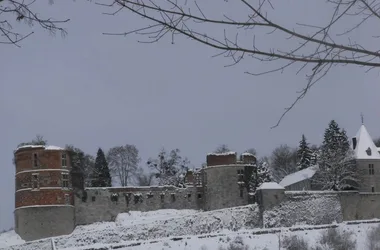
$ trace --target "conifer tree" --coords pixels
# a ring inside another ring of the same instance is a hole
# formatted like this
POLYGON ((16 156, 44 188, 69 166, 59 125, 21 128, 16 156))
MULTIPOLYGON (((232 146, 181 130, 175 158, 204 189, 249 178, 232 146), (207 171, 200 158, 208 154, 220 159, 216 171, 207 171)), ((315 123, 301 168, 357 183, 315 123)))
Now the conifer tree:
POLYGON ((268 163, 262 160, 260 160, 260 161, 253 166, 252 165, 251 171, 247 172, 249 176, 247 177, 249 178, 248 183, 248 191, 254 194, 255 194, 258 187, 263 183, 267 182, 271 182, 273 178, 272 177, 269 168, 268 163))
POLYGON ((310 165, 311 166, 317 165, 320 153, 320 148, 317 146, 316 145, 312 145, 310 148, 311 152, 311 156, 310 165))
POLYGON ((99 147, 97 154, 95 162, 94 169, 92 184, 93 187, 108 187, 112 186, 112 181, 109 168, 108 165, 105 155, 102 149, 100 148, 99 147))
POLYGON ((315 182, 324 189, 341 190, 345 190, 356 189, 358 182, 358 171, 355 164, 352 150, 350 146, 346 132, 344 129, 340 129, 337 123, 333 119, 329 124, 328 128, 325 131, 323 143, 321 147, 321 152, 319 162, 319 170, 315 182))
POLYGON ((297 166, 298 170, 301 170, 307 168, 311 166, 312 154, 310 147, 309 149, 309 144, 307 143, 305 135, 303 133, 302 137, 301 142, 300 140, 299 147, 297 153, 298 163, 297 161, 297 166))

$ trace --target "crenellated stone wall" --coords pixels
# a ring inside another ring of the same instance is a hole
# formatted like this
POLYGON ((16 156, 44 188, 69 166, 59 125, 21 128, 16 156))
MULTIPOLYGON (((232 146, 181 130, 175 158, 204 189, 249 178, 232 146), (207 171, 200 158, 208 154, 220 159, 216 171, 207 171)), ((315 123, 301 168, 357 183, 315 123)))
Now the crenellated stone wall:
POLYGON ((83 191, 76 194, 74 203, 75 203, 76 225, 88 224, 101 221, 113 221, 119 213, 124 213, 130 211, 149 211, 161 209, 193 209, 202 210, 204 206, 204 196, 203 187, 197 187, 179 188, 172 186, 165 186, 161 187, 136 187, 114 188, 88 188, 83 191))

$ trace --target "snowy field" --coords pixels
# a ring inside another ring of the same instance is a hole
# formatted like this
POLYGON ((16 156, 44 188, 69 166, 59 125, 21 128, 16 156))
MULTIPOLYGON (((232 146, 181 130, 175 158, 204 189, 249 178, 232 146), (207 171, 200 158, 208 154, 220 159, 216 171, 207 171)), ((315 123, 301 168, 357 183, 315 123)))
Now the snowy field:
MULTIPOLYGON (((345 223, 332 225, 312 226, 298 226, 287 228, 255 229, 257 206, 246 206, 207 212, 191 210, 161 210, 149 212, 135 212, 120 214, 114 222, 106 222, 77 227, 71 235, 53 238, 57 250, 65 249, 70 250, 109 250, 113 249, 126 250, 236 250, 273 250, 280 249, 279 244, 288 236, 300 236, 313 248, 317 246, 323 232, 327 231, 326 227, 336 227, 339 232, 352 232, 352 239, 356 241, 356 250, 373 250, 368 247, 367 236, 372 229, 380 225, 380 221, 376 220, 363 222, 359 224, 351 224, 345 223), (245 245, 249 248, 230 248, 230 246, 245 245)), ((46 250, 51 249, 51 238, 22 245, 24 241, 13 231, 0 234, 0 248, 10 250, 46 250)), ((327 250, 330 248, 322 248, 322 250, 327 250)))

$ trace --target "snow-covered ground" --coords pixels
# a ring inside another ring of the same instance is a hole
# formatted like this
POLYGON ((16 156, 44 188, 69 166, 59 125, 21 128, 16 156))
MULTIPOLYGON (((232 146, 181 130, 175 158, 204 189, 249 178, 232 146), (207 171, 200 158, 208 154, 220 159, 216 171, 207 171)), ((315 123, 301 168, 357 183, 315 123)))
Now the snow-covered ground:
POLYGON ((25 243, 25 241, 21 239, 19 235, 14 232, 16 231, 12 230, 11 231, 5 232, 0 234, 0 249, 9 246, 14 245, 21 244, 25 243))
POLYGON ((115 222, 99 223, 77 227, 71 235, 63 237, 56 237, 56 244, 59 249, 75 246, 85 246, 96 243, 103 244, 107 244, 138 240, 149 240, 162 238, 171 236, 173 237, 187 235, 193 235, 213 233, 217 233, 224 230, 235 231, 243 229, 257 228, 259 225, 259 211, 256 205, 238 207, 204 212, 192 210, 160 210, 149 212, 134 212, 121 214, 116 218, 115 222))
MULTIPOLYGON (((297 226, 289 228, 281 228, 261 229, 257 228, 257 206, 245 206, 206 212, 191 210, 161 210, 149 212, 135 212, 120 214, 114 222, 106 222, 77 227, 72 234, 53 238, 57 250, 65 249, 70 250, 84 249, 93 250, 109 250, 114 249, 127 250, 227 250, 231 243, 237 244, 241 241, 249 246, 249 250, 279 250, 279 242, 286 237, 294 235, 304 238, 312 248, 317 245, 322 233, 326 231, 326 227, 334 226, 339 230, 353 233, 352 237, 357 241, 356 250, 369 250, 366 242, 367 234, 371 229, 380 225, 380 221, 366 221, 371 223, 350 224, 344 223, 332 225, 310 226, 297 226)), ((26 244, 13 230, 0 235, 0 249, 30 250, 51 249, 51 238, 26 244)))

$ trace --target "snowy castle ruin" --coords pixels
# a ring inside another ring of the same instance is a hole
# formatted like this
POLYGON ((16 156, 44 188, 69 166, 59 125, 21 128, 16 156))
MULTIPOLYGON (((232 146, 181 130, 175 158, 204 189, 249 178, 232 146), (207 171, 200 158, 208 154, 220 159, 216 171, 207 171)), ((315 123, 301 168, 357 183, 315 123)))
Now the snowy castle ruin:
POLYGON ((32 240, 71 233, 76 225, 80 225, 103 221, 113 221, 119 213, 131 211, 148 211, 160 209, 183 209, 212 210, 237 206, 248 205, 249 197, 243 181, 245 169, 253 166, 256 162, 255 156, 247 153, 242 154, 238 160, 235 152, 219 154, 207 154, 207 167, 194 171, 188 171, 185 178, 186 188, 180 188, 172 186, 128 187, 85 188, 82 173, 76 169, 72 168, 70 164, 69 153, 66 149, 53 146, 43 146, 27 145, 17 148, 14 153, 16 169, 15 216, 15 231, 25 240, 32 240))
MULTIPOLYGON (((15 211, 15 230, 26 241, 71 233, 77 225, 87 224, 103 221, 113 221, 119 213, 134 211, 148 211, 160 209, 182 209, 213 210, 252 204, 252 197, 250 197, 244 181, 244 176, 256 163, 255 155, 244 153, 238 158, 235 152, 207 155, 207 166, 196 171, 189 171, 185 176, 186 188, 180 188, 172 186, 89 188, 84 187, 83 175, 79 170, 71 167, 68 150, 59 147, 26 145, 16 149, 14 153, 16 170, 15 211)), ((380 218, 380 159, 380 155, 363 124, 352 143, 357 162, 357 167, 363 170, 363 184, 358 191, 332 192, 312 191, 311 181, 315 173, 315 169, 304 170, 285 177, 281 183, 263 183, 256 192, 256 199, 259 209, 260 224, 264 227, 287 226, 301 223, 320 224, 361 219, 380 218)))

